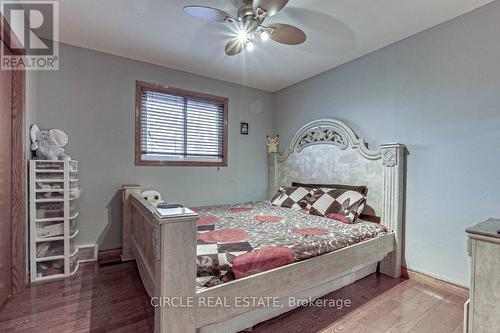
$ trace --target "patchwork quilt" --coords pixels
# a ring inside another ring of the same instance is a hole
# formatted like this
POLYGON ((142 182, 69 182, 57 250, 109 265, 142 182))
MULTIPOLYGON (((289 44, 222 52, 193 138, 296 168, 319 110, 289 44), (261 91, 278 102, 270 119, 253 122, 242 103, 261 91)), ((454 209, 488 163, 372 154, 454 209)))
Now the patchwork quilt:
POLYGON ((302 210, 279 207, 271 205, 269 201, 263 201, 244 204, 193 208, 200 216, 198 221, 197 268, 197 288, 210 287, 226 282, 334 251, 344 247, 386 234, 386 228, 379 224, 364 221, 353 224, 347 224, 333 219, 311 215, 302 210))

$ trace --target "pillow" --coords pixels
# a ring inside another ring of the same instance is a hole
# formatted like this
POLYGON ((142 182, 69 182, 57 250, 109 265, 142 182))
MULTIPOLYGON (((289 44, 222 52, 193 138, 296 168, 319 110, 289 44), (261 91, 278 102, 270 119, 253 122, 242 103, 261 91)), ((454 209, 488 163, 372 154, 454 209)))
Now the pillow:
POLYGON ((317 188, 321 188, 340 189, 351 190, 356 191, 366 196, 368 192, 368 188, 365 186, 357 186, 338 184, 309 184, 296 182, 292 182, 292 186, 297 187, 302 186, 300 187, 317 188))
POLYGON ((305 208, 308 209, 310 214, 320 216, 331 218, 349 224, 355 223, 356 219, 361 213, 364 207, 366 201, 366 197, 357 191, 342 189, 322 189, 316 189, 312 194, 309 205, 305 208))
POLYGON ((298 210, 305 209, 309 203, 313 190, 309 188, 303 187, 295 187, 281 187, 271 201, 271 204, 275 206, 296 209, 298 210))

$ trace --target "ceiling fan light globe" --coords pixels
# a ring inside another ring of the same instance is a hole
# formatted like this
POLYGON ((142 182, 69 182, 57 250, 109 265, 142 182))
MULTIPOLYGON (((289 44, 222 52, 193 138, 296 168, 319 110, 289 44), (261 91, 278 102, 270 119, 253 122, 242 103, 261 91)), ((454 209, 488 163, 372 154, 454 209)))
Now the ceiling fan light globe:
POLYGON ((246 46, 246 49, 251 52, 252 51, 253 51, 255 47, 253 42, 249 41, 246 46))
POLYGON ((237 32, 237 36, 236 36, 240 42, 245 43, 250 38, 245 30, 241 30, 237 32))

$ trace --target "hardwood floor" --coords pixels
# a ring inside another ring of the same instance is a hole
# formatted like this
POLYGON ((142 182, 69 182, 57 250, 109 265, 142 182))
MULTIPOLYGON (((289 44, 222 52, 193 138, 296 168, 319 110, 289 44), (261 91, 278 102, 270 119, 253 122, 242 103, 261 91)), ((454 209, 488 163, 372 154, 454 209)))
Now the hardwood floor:
MULTIPOLYGON (((152 332, 153 318, 153 311, 149 304, 149 299, 142 285, 134 262, 100 267, 96 264, 84 264, 77 275, 69 279, 34 285, 9 300, 0 310, 0 332, 152 332)), ((421 283, 414 280, 392 279, 382 275, 373 274, 361 280, 324 297, 332 300, 349 299, 353 305, 340 310, 330 307, 312 307, 300 308, 256 326, 252 332, 264 333, 297 332, 305 333, 320 332, 324 333, 343 332, 419 332, 458 333, 462 331, 462 313, 466 295, 445 287, 421 283)))
POLYGON ((142 285, 134 261, 123 264, 100 267, 96 264, 82 264, 77 275, 68 279, 32 285, 22 292, 10 299, 0 311, 0 332, 140 332, 152 332, 153 318, 153 309, 149 306, 150 301, 142 285))

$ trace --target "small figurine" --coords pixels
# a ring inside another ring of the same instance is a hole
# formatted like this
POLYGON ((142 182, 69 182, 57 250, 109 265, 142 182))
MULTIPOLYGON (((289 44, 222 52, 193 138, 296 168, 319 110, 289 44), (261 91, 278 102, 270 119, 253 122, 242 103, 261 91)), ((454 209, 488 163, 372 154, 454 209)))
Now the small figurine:
POLYGON ((279 139, 279 135, 274 136, 276 137, 271 137, 267 136, 267 149, 269 154, 273 153, 277 153, 278 151, 279 139))

